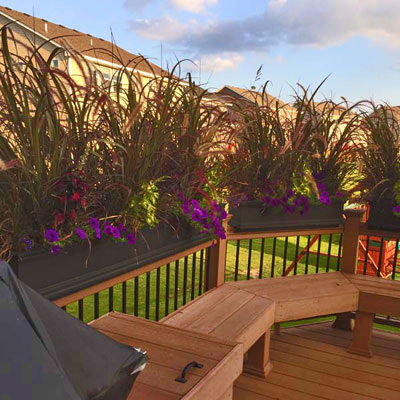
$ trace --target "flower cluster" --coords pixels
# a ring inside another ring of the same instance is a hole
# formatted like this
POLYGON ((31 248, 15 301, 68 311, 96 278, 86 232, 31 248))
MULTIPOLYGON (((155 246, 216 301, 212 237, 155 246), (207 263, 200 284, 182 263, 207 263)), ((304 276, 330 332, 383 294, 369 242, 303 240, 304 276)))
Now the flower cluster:
POLYGON ((283 197, 277 198, 270 196, 265 196, 261 199, 265 205, 272 207, 278 207, 282 206, 285 213, 292 214, 298 212, 302 215, 308 212, 309 208, 308 200, 307 196, 295 194, 293 190, 289 189, 283 197))
POLYGON ((395 216, 399 217, 400 215, 400 205, 395 205, 392 210, 395 215, 395 216))
POLYGON ((210 234, 211 233, 221 239, 226 239, 226 234, 221 222, 228 217, 228 215, 223 205, 218 204, 214 199, 212 202, 211 207, 202 207, 199 201, 194 199, 190 200, 184 197, 180 192, 179 197, 182 202, 182 210, 184 215, 190 216, 192 222, 197 226, 201 226, 204 233, 210 234))
POLYGON ((70 171, 62 178, 55 183, 55 191, 54 196, 59 200, 59 206, 54 215, 54 226, 57 226, 66 222, 74 221, 77 217, 77 213, 80 208, 86 208, 85 194, 87 193, 89 188, 82 178, 83 172, 70 171))
MULTIPOLYGON (((332 203, 331 197, 325 184, 323 181, 325 177, 325 173, 323 172, 319 172, 321 173, 314 173, 313 176, 316 181, 317 186, 319 193, 319 201, 323 204, 327 205, 331 205, 332 203)), ((336 199, 343 199, 344 195, 345 194, 341 191, 337 191, 335 195, 336 199)))
MULTIPOLYGON (((91 238, 101 239, 102 233, 105 235, 110 237, 119 242, 126 242, 133 246, 136 242, 136 235, 132 232, 128 232, 127 228, 123 224, 119 224, 116 226, 106 220, 102 230, 100 220, 93 217, 90 219, 86 230, 80 227, 76 227, 75 233, 81 241, 91 238)), ((47 229, 45 232, 45 240, 51 247, 50 249, 52 254, 58 254, 63 246, 65 245, 65 241, 61 239, 57 229, 47 229)))

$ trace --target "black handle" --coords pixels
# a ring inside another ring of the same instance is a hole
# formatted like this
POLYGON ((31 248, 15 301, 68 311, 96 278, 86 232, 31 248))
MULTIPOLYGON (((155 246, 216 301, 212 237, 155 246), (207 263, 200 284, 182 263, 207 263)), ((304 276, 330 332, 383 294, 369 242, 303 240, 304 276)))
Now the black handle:
POLYGON ((203 368, 203 365, 193 361, 185 366, 181 374, 182 375, 175 379, 175 381, 182 383, 186 383, 188 381, 185 378, 186 375, 191 368, 199 368, 199 369, 203 368))

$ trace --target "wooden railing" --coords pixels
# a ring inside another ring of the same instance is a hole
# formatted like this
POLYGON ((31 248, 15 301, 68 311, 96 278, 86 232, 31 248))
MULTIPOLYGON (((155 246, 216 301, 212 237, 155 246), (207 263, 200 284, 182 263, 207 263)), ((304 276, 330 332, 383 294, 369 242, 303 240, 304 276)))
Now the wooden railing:
MULTIPOLYGON (((230 280, 254 279, 301 274, 326 273, 332 271, 369 274, 376 268, 376 275, 382 277, 382 271, 387 269, 386 262, 392 262, 391 279, 396 279, 396 268, 400 233, 370 231, 362 219, 363 212, 359 210, 346 210, 343 225, 331 228, 295 229, 270 232, 235 232, 231 229, 227 229, 227 240, 211 240, 192 248, 72 294, 56 300, 55 303, 82 320, 89 322, 107 312, 115 310, 154 320, 159 320, 211 288, 217 287, 230 280), (372 253, 371 238, 381 238, 381 247, 377 255, 372 253), (394 251, 389 257, 386 253, 389 248, 394 251)), ((400 327, 399 321, 384 316, 378 318, 380 322, 400 327)), ((339 317, 347 323, 350 315, 339 317)))

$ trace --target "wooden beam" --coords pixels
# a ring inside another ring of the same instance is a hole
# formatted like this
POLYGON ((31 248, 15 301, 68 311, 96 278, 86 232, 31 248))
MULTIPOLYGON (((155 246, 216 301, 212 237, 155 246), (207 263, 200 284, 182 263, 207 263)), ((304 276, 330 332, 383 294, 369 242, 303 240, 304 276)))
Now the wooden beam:
POLYGON ((249 349, 247 356, 247 361, 245 362, 243 371, 247 374, 256 376, 265 379, 269 373, 272 369, 272 365, 270 361, 270 335, 271 330, 269 328, 263 336, 249 349))
MULTIPOLYGON (((227 244, 227 240, 218 239, 214 245, 210 249, 210 262, 209 273, 207 277, 208 281, 208 289, 218 287, 224 284, 225 280, 226 258, 227 244)), ((227 221, 223 221, 223 227, 227 230, 227 221)))
POLYGON ((371 343, 374 314, 361 311, 356 311, 355 327, 353 333, 353 340, 351 346, 348 350, 351 353, 359 355, 368 357, 372 357, 371 343))

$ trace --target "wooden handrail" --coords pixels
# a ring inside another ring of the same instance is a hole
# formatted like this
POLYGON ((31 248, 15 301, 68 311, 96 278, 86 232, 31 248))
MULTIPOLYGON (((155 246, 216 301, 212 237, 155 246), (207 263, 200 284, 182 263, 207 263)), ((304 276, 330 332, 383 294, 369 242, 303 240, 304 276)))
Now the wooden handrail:
POLYGON ((255 232, 236 232, 230 227, 228 228, 227 235, 227 240, 243 240, 247 239, 268 238, 294 236, 322 235, 337 234, 343 233, 344 229, 344 225, 339 225, 338 227, 322 228, 310 228, 306 229, 302 228, 297 229, 293 228, 288 230, 271 231, 255 232))
POLYGON ((61 298, 55 300, 54 303, 60 307, 62 307, 104 290, 148 272, 150 272, 162 266, 180 259, 197 252, 209 247, 216 243, 213 239, 196 246, 165 258, 159 260, 155 262, 134 270, 104 281, 85 289, 76 292, 61 298))

